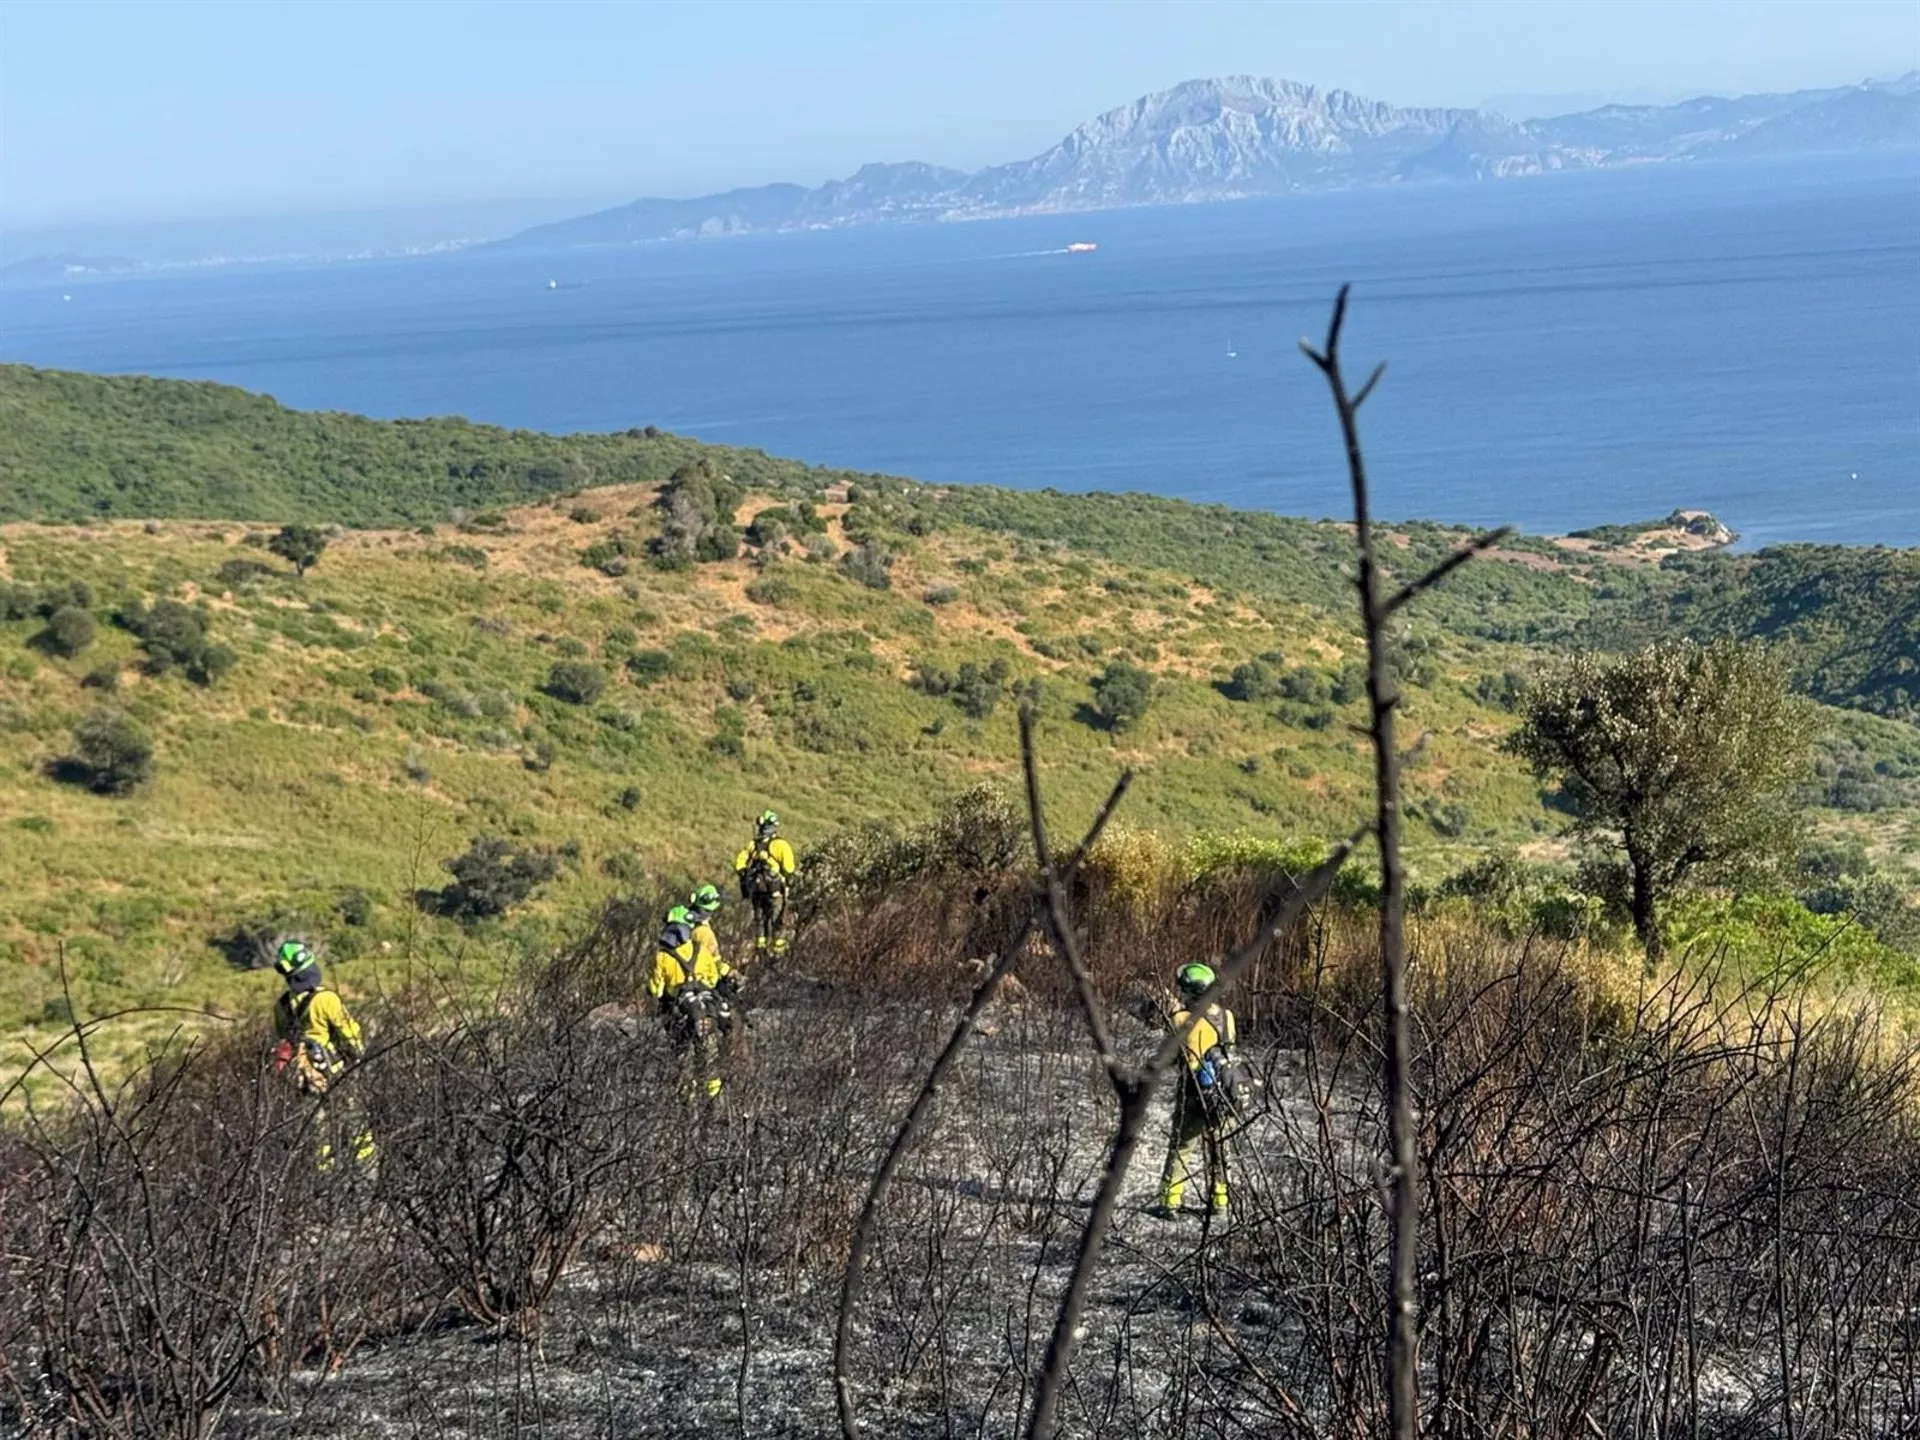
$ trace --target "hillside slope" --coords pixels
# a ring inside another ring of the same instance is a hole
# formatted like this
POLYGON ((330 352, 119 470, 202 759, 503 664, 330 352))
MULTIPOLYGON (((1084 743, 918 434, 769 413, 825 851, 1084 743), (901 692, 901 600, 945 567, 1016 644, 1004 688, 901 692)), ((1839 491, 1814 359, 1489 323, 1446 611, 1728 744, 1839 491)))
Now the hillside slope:
MULTIPOLYGON (((874 820, 917 820, 980 780, 1013 782, 1015 688, 1038 695, 1051 783, 1067 811, 1089 809, 1123 763, 1141 768, 1129 819, 1175 839, 1202 830, 1335 834, 1360 811, 1370 771, 1348 726, 1359 717, 1352 631, 1319 610, 954 524, 896 550, 882 590, 831 559, 757 557, 614 577, 581 561, 598 541, 655 527, 652 490, 625 486, 506 514, 499 524, 464 532, 366 531, 341 535, 303 581, 256 546, 270 531, 189 522, 0 528, 0 577, 25 590, 83 582, 100 622, 97 640, 71 659, 35 647, 42 619, 0 623, 0 861, 12 879, 0 907, 0 1019, 38 1012, 54 1001, 52 961, 61 944, 104 982, 101 1001, 149 998, 189 975, 205 994, 226 994, 211 941, 245 922, 295 916, 357 950, 426 929, 457 950, 463 932, 413 909, 411 892, 447 882, 438 865, 483 831, 558 850, 566 866, 535 915, 549 915, 645 877, 717 877, 759 808, 776 805, 803 846, 833 829, 874 820), (55 782, 74 724, 100 703, 126 711, 155 736, 156 778, 121 800, 55 782), (161 596, 197 605, 238 663, 212 684, 143 673, 135 639, 105 617, 161 596), (1151 668, 1157 691, 1143 721, 1114 732, 1093 713, 1090 677, 1113 659, 1151 668), (548 693, 555 664, 596 666, 606 691, 585 705, 548 693), (1270 687, 1243 701, 1222 692, 1233 668, 1265 655, 1270 687), (371 897, 370 923, 341 920, 353 890, 371 897)), ((1488 746, 1506 721, 1484 679, 1525 663, 1519 646, 1435 636, 1419 643, 1406 729, 1416 853, 1549 835, 1556 827, 1521 768, 1488 746)), ((851 553, 848 506, 828 501, 814 555, 851 553)), ((741 508, 743 521, 772 504, 763 494, 741 508)))
POLYGON ((290 411, 269 397, 218 384, 135 376, 111 377, 0 364, 0 521, 179 517, 370 526, 445 521, 457 510, 520 503, 591 485, 657 482, 696 454, 715 454, 740 477, 768 483, 809 469, 752 452, 702 446, 647 428, 612 434, 552 435, 471 424, 458 417, 384 422, 346 413, 290 411))
MULTIPOLYGON (((1013 782, 1017 698, 1037 700, 1049 782, 1069 826, 1127 764, 1140 770, 1127 818, 1174 844, 1207 831, 1305 837, 1344 833, 1365 809, 1371 768, 1362 746, 1348 538, 1344 527, 1148 497, 1015 492, 839 474, 657 434, 547 438, 466 425, 303 415, 225 387, 59 375, 3 370, 11 503, 36 519, 0 525, 0 953, 0 1028, 63 1016, 62 956, 87 1012, 164 997, 240 1010, 257 1004, 257 982, 230 968, 247 935, 297 926, 345 957, 432 956, 486 969, 553 934, 608 892, 719 877, 755 812, 773 804, 803 848, 845 826, 921 820, 971 785, 1013 782), (503 508, 503 496, 553 485, 527 467, 572 456, 597 480, 621 468, 732 481, 717 557, 662 570, 646 558, 667 523, 652 482, 606 485, 503 508), (448 882, 441 864, 485 833, 554 854, 557 877, 509 919, 466 930, 414 901, 448 882), (75 725, 98 706, 123 711, 154 737, 155 778, 118 799, 59 782, 75 725), (405 517, 410 526, 340 531, 304 580, 266 550, 272 523, 165 518, 204 509, 191 478, 210 456, 232 467, 234 508, 264 519, 405 517), (197 683, 186 665, 156 675, 127 624, 157 600, 179 601, 235 659, 197 683), (95 505, 93 454, 60 455, 61 426, 110 440, 114 463, 141 482, 109 497, 134 519, 46 522, 95 505), (1112 663, 1151 671, 1153 700, 1137 724, 1115 730, 1097 710, 1093 677, 1112 663), (92 615, 92 638, 64 655, 41 616, 49 595, 92 615)), ((1872 705, 1890 691, 1849 658, 1867 614, 1885 611, 1895 649, 1915 620, 1908 552, 1821 552, 1821 585, 1774 583, 1786 556, 1687 557, 1684 532, 1632 526, 1631 544, 1516 537, 1423 602, 1401 635, 1409 838, 1417 877, 1431 883, 1494 845, 1554 855, 1562 820, 1497 742, 1525 680, 1569 644, 1604 633, 1763 633, 1791 641, 1809 687, 1872 705)), ((1847 726, 1826 762, 1827 827, 1861 833, 1879 861, 1920 854, 1911 726, 1847 726)), ((1407 574, 1459 545, 1460 531, 1411 523, 1385 532, 1390 564, 1407 574)))

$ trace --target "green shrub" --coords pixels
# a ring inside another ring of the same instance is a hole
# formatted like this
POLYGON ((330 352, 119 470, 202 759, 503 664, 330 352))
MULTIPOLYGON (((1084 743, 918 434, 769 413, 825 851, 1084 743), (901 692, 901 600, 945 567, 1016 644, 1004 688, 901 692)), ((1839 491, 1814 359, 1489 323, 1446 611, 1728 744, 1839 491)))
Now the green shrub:
POLYGON ((579 660, 562 660, 551 667, 545 687, 546 692, 556 698, 575 705, 590 705, 599 699, 607 684, 607 674, 597 665, 579 660))
POLYGON ((152 674, 161 675, 176 667, 190 663, 208 641, 205 618, 199 611, 178 601, 163 599, 145 608, 137 607, 121 612, 119 622, 140 640, 146 656, 146 668, 152 674))
POLYGON ((634 685, 644 687, 670 675, 673 669, 673 656, 668 650, 657 648, 651 648, 637 651, 629 657, 625 663, 634 685))
POLYGON ((844 573, 851 579, 868 588, 883 590, 891 587, 890 569, 894 563, 894 557, 883 549, 869 544, 860 546, 842 556, 839 563, 844 573))
POLYGON ((223 589, 240 590, 278 573, 273 567, 249 558, 236 557, 224 561, 215 572, 217 582, 223 589))
POLYGON ((67 657, 76 656, 93 643, 96 635, 96 626, 91 614, 85 610, 71 605, 65 605, 52 612, 40 637, 41 643, 52 653, 67 657))
POLYGON ((745 537, 753 545, 764 548, 777 545, 785 539, 794 520, 792 513, 783 507, 771 507, 758 513, 746 528, 745 537))
POLYGON ((714 716, 716 730, 707 742, 709 750, 716 755, 728 758, 742 758, 746 753, 746 722, 744 713, 734 706, 728 705, 717 709, 714 716))
POLYGON ((1150 671, 1123 660, 1116 660, 1109 663, 1091 682, 1094 695, 1094 710, 1110 729, 1121 730, 1129 728, 1145 716, 1151 703, 1154 677, 1150 671))
POLYGON ((703 564, 734 559, 740 551, 740 535, 733 526, 726 524, 714 524, 707 527, 699 536, 694 545, 694 558, 703 564))
POLYGON ((1284 661, 1278 652, 1270 652, 1255 659, 1235 666, 1228 679, 1219 686, 1222 693, 1232 700, 1252 702, 1279 698, 1282 692, 1283 675, 1278 667, 1284 661))
POLYGON ((548 851, 519 847, 497 836, 482 834, 474 838, 467 852, 442 863, 454 880, 433 897, 433 907, 440 913, 467 923, 500 915, 530 898, 537 889, 558 874, 558 859, 548 851))
POLYGON ((773 607, 788 605, 799 597, 799 587, 776 567, 764 572, 745 587, 746 597, 752 602, 773 607))
POLYGON ((645 864, 638 852, 630 848, 612 851, 601 860, 601 871, 610 879, 629 888, 636 888, 645 883, 647 876, 645 864))
POLYGON ((363 927, 371 923, 375 909, 373 899, 365 890, 358 887, 346 887, 338 891, 334 899, 334 909, 344 924, 355 927, 363 927))
POLYGON ((200 685, 213 685, 232 669, 237 660, 236 652, 228 646, 215 643, 204 646, 187 666, 188 677, 200 685))
POLYGON ((154 748, 149 734, 123 712, 102 708, 93 711, 74 728, 74 752, 55 765, 56 777, 106 795, 124 795, 152 777, 154 748))
POLYGON ((580 552, 580 562, 587 567, 616 578, 627 573, 631 560, 646 553, 646 547, 628 533, 615 528, 602 538, 580 552))

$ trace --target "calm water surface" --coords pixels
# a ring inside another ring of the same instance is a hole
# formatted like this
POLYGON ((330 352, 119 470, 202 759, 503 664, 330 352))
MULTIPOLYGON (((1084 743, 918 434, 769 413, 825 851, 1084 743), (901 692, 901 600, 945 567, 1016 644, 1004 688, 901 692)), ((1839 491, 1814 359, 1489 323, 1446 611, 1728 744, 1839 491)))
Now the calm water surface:
POLYGON ((313 267, 237 268, 0 291, 0 358, 49 366, 217 379, 272 393, 287 404, 390 416, 440 414, 553 430, 661 427, 832 464, 941 480, 1153 492, 1317 516, 1345 509, 1340 450, 1321 380, 1295 349, 1301 334, 1320 334, 1337 283, 1356 282, 1348 349, 1356 365, 1387 357, 1391 370, 1365 418, 1382 513, 1554 531, 1705 506, 1757 542, 1812 539, 1920 545, 1920 156, 1864 161, 1692 167, 1067 217, 547 253, 511 251, 313 267), (1057 253, 1075 239, 1099 242, 1094 255, 1057 253))

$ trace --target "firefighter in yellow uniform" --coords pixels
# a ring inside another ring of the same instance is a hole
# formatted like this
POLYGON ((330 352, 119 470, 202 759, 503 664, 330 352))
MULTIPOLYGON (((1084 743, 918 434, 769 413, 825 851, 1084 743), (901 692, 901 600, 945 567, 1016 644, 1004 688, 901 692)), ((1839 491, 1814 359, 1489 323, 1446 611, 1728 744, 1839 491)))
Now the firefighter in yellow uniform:
MULTIPOLYGON (((1228 1179, 1223 1136, 1235 1110, 1231 1052, 1237 1041, 1237 1026, 1232 1012, 1217 1004, 1208 1005, 1187 1031, 1174 1101, 1167 1155, 1161 1178, 1161 1198, 1151 1212, 1165 1219, 1179 1213, 1188 1181, 1194 1177, 1195 1152, 1204 1146, 1210 1210, 1219 1215, 1228 1209, 1228 1179)), ((1176 1030, 1187 1023, 1194 1000, 1214 984, 1216 976, 1210 966, 1195 963, 1184 966, 1175 978, 1183 1003, 1171 1021, 1176 1030)))
POLYGON ((722 959, 713 924, 723 904, 720 891, 713 884, 703 884, 692 893, 685 909, 687 920, 692 929, 697 959, 709 956, 721 977, 714 991, 720 1002, 716 1019, 728 1042, 729 1053, 738 1057, 745 1042, 745 1012, 741 996, 746 976, 743 968, 737 965, 728 967, 722 959))
POLYGON ((697 1072, 696 1089, 711 1098, 720 1096, 724 1085, 719 1074, 718 1036, 726 1006, 721 990, 729 982, 732 973, 716 952, 701 952, 696 946, 692 926, 678 916, 683 908, 676 907, 656 941, 656 953, 647 988, 650 996, 657 1002, 671 1038, 689 1056, 697 1072))
POLYGON ((789 891, 797 864, 791 845, 777 835, 779 823, 776 813, 768 809, 759 815, 753 841, 736 855, 734 868, 739 880, 742 897, 753 905, 757 923, 755 947, 757 954, 783 955, 787 947, 785 931, 789 891))
POLYGON ((710 883, 695 890, 684 907, 677 907, 684 911, 684 916, 692 931, 697 956, 710 956, 717 966, 720 962, 720 952, 713 924, 723 903, 719 890, 710 883))
MULTIPOLYGON (((290 1078, 303 1093, 324 1097, 346 1066, 361 1059, 366 1051, 361 1029, 337 993, 324 985, 320 966, 305 943, 290 939, 279 946, 274 965, 288 987, 276 1002, 274 1020, 278 1040, 274 1054, 274 1069, 290 1078)), ((355 1161, 371 1160, 375 1147, 371 1132, 363 1125, 353 1124, 350 1144, 355 1161)), ((333 1117, 323 1105, 319 1118, 321 1135, 319 1162, 321 1169, 331 1168, 333 1117)))

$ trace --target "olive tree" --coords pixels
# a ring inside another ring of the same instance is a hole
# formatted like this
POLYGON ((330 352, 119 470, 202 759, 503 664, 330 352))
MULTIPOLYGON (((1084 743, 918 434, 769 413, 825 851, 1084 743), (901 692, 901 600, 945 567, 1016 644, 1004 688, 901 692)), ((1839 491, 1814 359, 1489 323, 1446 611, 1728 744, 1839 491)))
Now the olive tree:
POLYGON ((1660 953, 1660 918, 1672 900, 1696 884, 1734 883, 1772 870, 1794 853, 1799 821, 1789 796, 1808 767, 1815 730, 1814 706, 1789 692, 1786 668, 1755 642, 1662 641, 1625 656, 1585 654, 1572 658, 1526 694, 1520 725, 1504 743, 1542 778, 1557 778, 1576 820, 1573 833, 1615 846, 1623 863, 1611 870, 1609 898, 1624 904, 1650 959, 1660 953))

